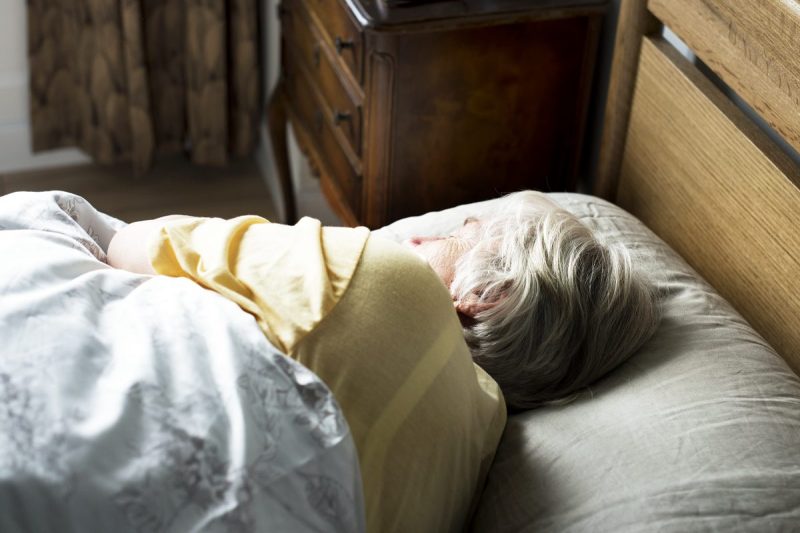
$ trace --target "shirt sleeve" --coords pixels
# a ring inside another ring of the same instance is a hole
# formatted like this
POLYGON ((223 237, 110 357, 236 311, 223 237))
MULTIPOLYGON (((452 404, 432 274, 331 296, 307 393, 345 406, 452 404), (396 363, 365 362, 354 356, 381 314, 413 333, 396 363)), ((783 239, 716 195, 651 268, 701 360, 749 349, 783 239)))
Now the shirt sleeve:
POLYGON ((256 224, 269 224, 266 219, 256 216, 244 216, 231 219, 188 217, 166 221, 159 231, 155 233, 148 244, 148 256, 155 273, 171 276, 188 278, 232 300, 251 313, 257 310, 252 307, 252 293, 236 276, 236 264, 238 260, 238 245, 248 228, 256 224))
POLYGON ((294 226, 273 224, 258 216, 245 216, 227 220, 212 218, 187 218, 170 220, 153 236, 148 248, 150 261, 156 273, 173 276, 187 277, 233 301, 246 311, 254 315, 263 331, 275 346, 289 354, 300 339, 318 324, 342 296, 354 272, 369 232, 366 228, 325 228, 315 219, 303 218, 294 226))

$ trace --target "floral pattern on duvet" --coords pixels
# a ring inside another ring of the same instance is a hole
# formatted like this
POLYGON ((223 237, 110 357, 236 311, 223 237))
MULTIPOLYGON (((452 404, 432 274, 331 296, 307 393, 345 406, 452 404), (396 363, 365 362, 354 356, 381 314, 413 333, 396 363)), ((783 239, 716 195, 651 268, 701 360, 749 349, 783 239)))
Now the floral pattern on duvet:
POLYGON ((108 242, 120 223, 95 211, 84 199, 65 193, 17 193, 0 198, 0 356, 0 531, 321 531, 363 531, 363 499, 354 445, 345 420, 328 389, 314 374, 278 352, 266 340, 251 317, 223 298, 186 280, 141 276, 111 269, 103 263, 108 242))

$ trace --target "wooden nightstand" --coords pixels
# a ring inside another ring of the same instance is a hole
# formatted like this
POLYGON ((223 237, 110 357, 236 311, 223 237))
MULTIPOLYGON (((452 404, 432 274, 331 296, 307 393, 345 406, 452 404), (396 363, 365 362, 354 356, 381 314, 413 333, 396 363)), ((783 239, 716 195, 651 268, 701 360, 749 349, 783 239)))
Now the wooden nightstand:
POLYGON ((606 0, 474 0, 428 2, 373 0, 284 0, 279 8, 282 32, 282 76, 268 107, 270 130, 289 218, 296 218, 286 146, 286 119, 290 120, 299 143, 319 175, 324 194, 335 211, 347 224, 378 227, 396 219, 525 188, 553 191, 575 188, 600 25, 607 5, 606 0))

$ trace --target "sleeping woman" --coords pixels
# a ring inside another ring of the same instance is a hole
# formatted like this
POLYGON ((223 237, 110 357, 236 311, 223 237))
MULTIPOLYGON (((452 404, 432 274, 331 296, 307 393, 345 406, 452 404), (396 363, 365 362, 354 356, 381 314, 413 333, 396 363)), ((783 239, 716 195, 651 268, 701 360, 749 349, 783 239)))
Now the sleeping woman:
POLYGON ((369 531, 455 531, 463 528, 479 495, 506 421, 506 408, 521 410, 569 398, 629 357, 654 332, 659 316, 653 289, 636 272, 625 248, 603 244, 577 219, 541 193, 525 192, 508 195, 498 213, 485 219, 467 219, 461 228, 449 236, 412 238, 401 245, 371 236, 366 228, 321 227, 320 222, 306 217, 293 226, 272 223, 253 215, 227 220, 173 216, 133 223, 118 232, 109 245, 109 264, 134 272, 188 278, 228 298, 253 315, 269 341, 318 375, 330 387, 348 421, 359 455, 369 531))

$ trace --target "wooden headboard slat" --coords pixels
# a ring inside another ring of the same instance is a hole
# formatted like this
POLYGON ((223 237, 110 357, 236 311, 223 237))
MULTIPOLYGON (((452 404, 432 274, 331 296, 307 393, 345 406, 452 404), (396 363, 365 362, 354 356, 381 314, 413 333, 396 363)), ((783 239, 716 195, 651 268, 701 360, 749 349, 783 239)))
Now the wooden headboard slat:
POLYGON ((620 205, 637 216, 675 249, 745 316, 748 320, 787 361, 796 373, 800 373, 800 228, 800 172, 790 160, 690 63, 661 38, 645 37, 643 41, 617 200, 620 205))
POLYGON ((687 43, 700 59, 705 63, 767 121, 795 150, 800 150, 800 4, 795 0, 649 0, 649 10, 687 43))
POLYGON ((603 137, 599 147, 593 190, 596 195, 610 200, 614 200, 627 129, 627 124, 639 60, 639 54, 642 36, 660 31, 662 25, 647 9, 645 0, 622 0, 619 9, 607 95, 603 119, 603 137))

